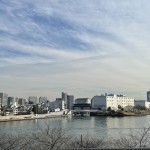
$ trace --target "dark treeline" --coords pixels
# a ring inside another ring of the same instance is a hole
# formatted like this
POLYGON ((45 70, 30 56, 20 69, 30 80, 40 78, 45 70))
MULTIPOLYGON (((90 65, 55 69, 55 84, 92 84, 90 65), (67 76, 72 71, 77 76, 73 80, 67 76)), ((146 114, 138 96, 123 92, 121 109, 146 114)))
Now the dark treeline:
POLYGON ((138 132, 132 131, 127 135, 122 136, 118 139, 109 139, 105 140, 104 138, 98 139, 100 138, 96 138, 90 137, 90 135, 89 134, 85 135, 81 135, 80 137, 68 137, 65 132, 61 129, 51 129, 49 125, 47 124, 46 123, 46 128, 42 129, 42 128, 37 130, 37 132, 35 132, 28 134, 24 133, 20 135, 15 134, 11 134, 0 132, 0 150, 40 150, 61 149, 88 149, 93 148, 97 149, 110 148, 126 148, 130 149, 135 148, 146 148, 150 147, 150 127, 144 129, 138 132))

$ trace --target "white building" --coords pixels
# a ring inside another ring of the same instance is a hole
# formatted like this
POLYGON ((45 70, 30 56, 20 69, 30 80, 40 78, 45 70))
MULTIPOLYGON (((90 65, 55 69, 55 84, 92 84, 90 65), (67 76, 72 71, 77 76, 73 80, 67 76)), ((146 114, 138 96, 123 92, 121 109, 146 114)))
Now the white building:
POLYGON ((118 106, 122 106, 120 107, 125 108, 127 106, 134 106, 134 98, 127 97, 122 95, 106 94, 104 95, 98 96, 94 96, 92 99, 92 109, 101 109, 106 110, 110 107, 112 108, 110 109, 117 110, 118 108, 118 106))

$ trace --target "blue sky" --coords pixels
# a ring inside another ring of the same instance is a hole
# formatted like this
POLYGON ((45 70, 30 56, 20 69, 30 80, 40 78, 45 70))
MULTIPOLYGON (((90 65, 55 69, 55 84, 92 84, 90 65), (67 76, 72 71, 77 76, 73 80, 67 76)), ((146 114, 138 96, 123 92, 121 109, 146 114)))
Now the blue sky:
POLYGON ((39 96, 46 96, 52 100, 60 96, 62 91, 75 95, 75 97, 92 97, 106 92, 110 93, 123 94, 134 97, 137 99, 146 99, 146 90, 150 90, 150 72, 149 68, 150 64, 150 41, 150 0, 128 0, 124 1, 116 0, 57 0, 54 1, 50 0, 12 0, 14 1, 1 0, 0 3, 0 90, 5 92, 12 96, 25 97, 36 95, 39 96))

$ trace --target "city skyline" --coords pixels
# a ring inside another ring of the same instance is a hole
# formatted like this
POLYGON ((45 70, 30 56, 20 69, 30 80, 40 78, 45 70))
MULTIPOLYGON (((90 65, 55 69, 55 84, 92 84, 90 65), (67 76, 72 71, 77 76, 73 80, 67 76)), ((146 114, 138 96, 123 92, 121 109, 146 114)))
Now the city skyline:
POLYGON ((63 2, 58 0, 54 1, 48 0, 43 1, 37 0, 30 1, 28 0, 15 0, 8 2, 1 0, 0 5, 0 87, 0 91, 7 93, 13 96, 24 97, 26 98, 30 95, 41 96, 45 96, 51 99, 59 98, 62 90, 77 96, 75 97, 90 97, 106 92, 123 94, 140 99, 146 99, 146 93, 150 88, 150 70, 149 72, 150 60, 149 55, 150 23, 149 19, 150 15, 149 5, 150 1, 146 0, 128 0, 124 1, 110 0, 93 0, 95 1, 86 0, 78 1, 80 0, 72 1, 64 0, 63 2))

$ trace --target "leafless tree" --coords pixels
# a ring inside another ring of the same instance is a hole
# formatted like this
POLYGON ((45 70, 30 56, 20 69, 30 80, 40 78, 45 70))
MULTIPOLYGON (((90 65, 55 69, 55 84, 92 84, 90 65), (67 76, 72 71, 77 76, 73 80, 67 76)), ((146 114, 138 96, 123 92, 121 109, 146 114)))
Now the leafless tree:
POLYGON ((67 146, 64 146, 67 144, 69 139, 65 134, 65 133, 62 129, 58 129, 54 128, 55 129, 50 129, 50 127, 47 123, 45 129, 41 129, 35 133, 33 133, 27 138, 31 140, 27 140, 28 146, 28 148, 34 149, 34 147, 39 147, 39 148, 44 150, 55 149, 61 149, 67 146))
POLYGON ((145 148, 150 147, 150 127, 144 129, 140 131, 135 130, 131 130, 129 134, 125 136, 126 135, 122 135, 122 137, 118 139, 108 139, 107 141, 102 138, 94 138, 89 135, 90 134, 84 135, 79 136, 81 137, 75 138, 71 138, 65 134, 65 132, 61 129, 51 129, 49 125, 45 123, 46 127, 42 128, 40 128, 35 132, 28 134, 23 133, 22 135, 18 135, 8 134, 0 132, 0 150, 40 150, 61 149, 81 149, 100 148, 98 149, 105 148, 145 148))
POLYGON ((129 134, 126 137, 125 135, 123 136, 119 139, 115 139, 112 141, 112 145, 113 147, 122 148, 143 148, 150 147, 150 127, 146 128, 142 129, 144 130, 139 131, 135 130, 131 130, 129 134))
POLYGON ((102 139, 94 138, 90 137, 90 135, 83 135, 85 136, 81 135, 80 137, 76 138, 72 141, 71 141, 69 145, 70 147, 69 146, 70 150, 72 148, 78 148, 76 149, 80 148, 84 149, 95 148, 106 148, 107 146, 106 142, 102 139))

